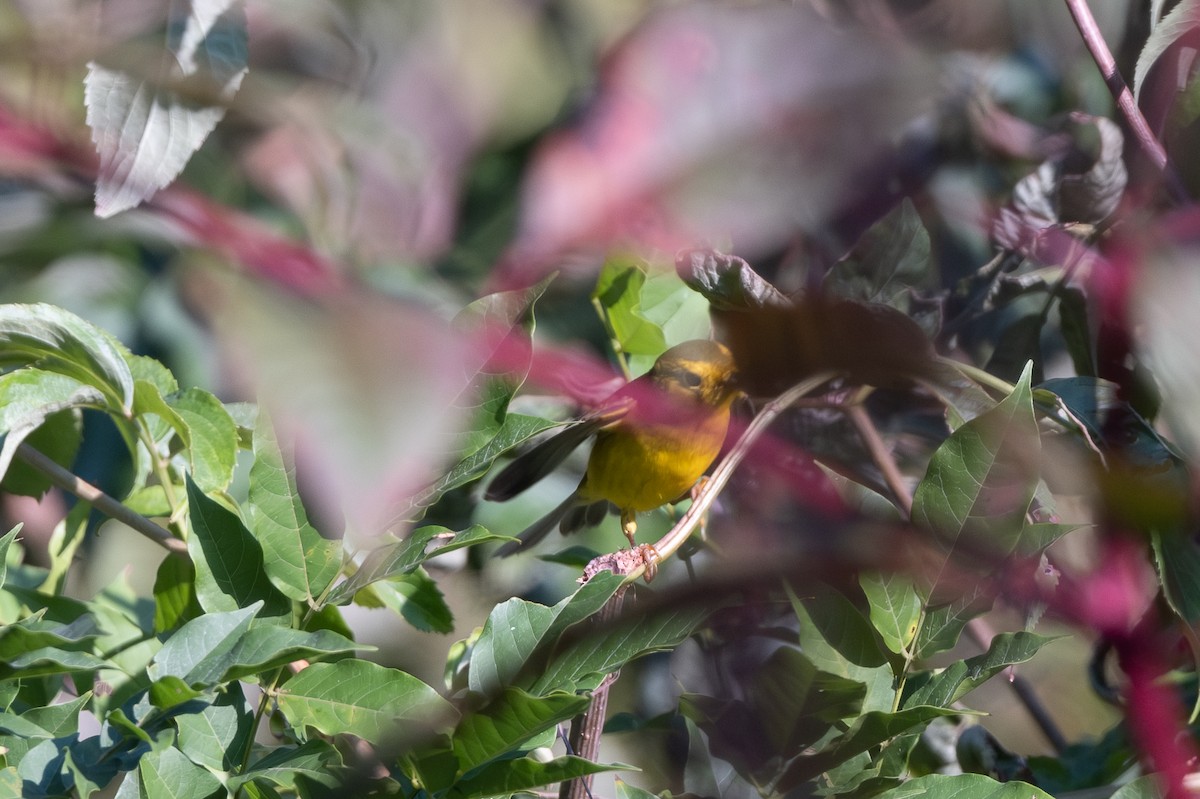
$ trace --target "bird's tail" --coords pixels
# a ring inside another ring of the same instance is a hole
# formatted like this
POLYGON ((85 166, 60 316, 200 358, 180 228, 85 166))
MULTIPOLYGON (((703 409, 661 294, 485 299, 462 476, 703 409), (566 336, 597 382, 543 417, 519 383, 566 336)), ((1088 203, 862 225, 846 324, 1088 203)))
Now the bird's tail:
POLYGON ((573 492, 558 506, 519 533, 516 540, 508 542, 497 549, 494 554, 497 557, 507 557, 527 547, 532 546, 545 538, 580 502, 578 492, 573 492))

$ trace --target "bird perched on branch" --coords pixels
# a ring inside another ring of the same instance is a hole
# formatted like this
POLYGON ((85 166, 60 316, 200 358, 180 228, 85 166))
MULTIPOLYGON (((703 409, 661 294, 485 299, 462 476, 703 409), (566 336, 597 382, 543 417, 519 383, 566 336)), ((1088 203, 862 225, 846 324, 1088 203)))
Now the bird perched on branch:
MULTIPOLYGON (((577 489, 557 507, 518 535, 518 539, 497 549, 497 556, 508 556, 543 539, 556 525, 564 534, 599 524, 612 504, 619 511, 623 533, 635 549, 636 514, 681 499, 699 480, 721 450, 728 429, 731 403, 739 393, 734 383, 735 364, 727 347, 708 340, 692 340, 670 348, 659 357, 649 372, 621 388, 597 408, 515 459, 490 482, 484 498, 498 502, 512 498, 549 473, 592 434, 597 435, 585 474, 577 489)), ((649 546, 648 575, 657 556, 649 546)))

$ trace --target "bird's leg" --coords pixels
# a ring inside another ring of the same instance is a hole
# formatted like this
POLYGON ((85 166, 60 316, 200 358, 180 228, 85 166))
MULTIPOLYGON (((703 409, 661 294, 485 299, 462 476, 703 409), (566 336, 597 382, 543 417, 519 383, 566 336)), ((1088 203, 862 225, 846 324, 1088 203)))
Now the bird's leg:
POLYGON ((636 548, 635 536, 637 528, 636 515, 633 511, 624 510, 621 514, 621 525, 622 531, 629 542, 631 548, 636 548))
POLYGON ((635 537, 637 526, 635 513, 631 511, 622 511, 621 518, 622 531, 629 542, 631 549, 637 551, 641 558, 645 567, 644 578, 647 583, 651 582, 657 574, 659 556, 657 550, 651 545, 646 544, 640 545, 636 544, 635 537))

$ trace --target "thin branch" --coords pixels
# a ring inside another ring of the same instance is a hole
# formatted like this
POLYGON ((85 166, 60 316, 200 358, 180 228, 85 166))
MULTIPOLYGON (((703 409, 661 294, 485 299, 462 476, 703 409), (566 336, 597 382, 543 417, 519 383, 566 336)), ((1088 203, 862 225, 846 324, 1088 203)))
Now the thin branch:
POLYGON ((872 459, 881 471, 885 481, 899 504, 906 519, 911 517, 913 497, 895 461, 862 403, 851 403, 844 407, 844 411, 867 447, 872 459))
POLYGON ((25 443, 21 443, 16 450, 17 457, 43 474, 56 486, 87 502, 107 516, 123 523, 173 553, 187 556, 187 547, 185 542, 175 537, 167 530, 128 508, 95 486, 81 479, 39 451, 25 443))
POLYGON ((1163 147, 1154 134, 1136 102, 1131 91, 1119 72, 1114 58, 1105 41, 1086 0, 1065 0, 1068 9, 1082 37, 1101 73, 1119 109, 1141 147, 1163 175, 1172 198, 1178 202, 1186 204, 1190 201, 1187 190, 1171 163, 1163 147))

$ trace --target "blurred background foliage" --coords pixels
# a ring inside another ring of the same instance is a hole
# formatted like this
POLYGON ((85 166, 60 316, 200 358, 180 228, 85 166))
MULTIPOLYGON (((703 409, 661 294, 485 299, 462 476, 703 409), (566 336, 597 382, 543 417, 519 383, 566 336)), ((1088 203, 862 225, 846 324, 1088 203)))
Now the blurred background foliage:
MULTIPOLYGON (((170 202, 202 198, 244 223, 302 244, 321 259, 330 285, 355 287, 350 300, 314 311, 221 248, 220 234, 197 235, 163 199, 102 221, 94 216, 82 87, 89 61, 124 57, 160 32, 165 7, 145 0, 0 0, 0 302, 50 302, 70 310, 171 367, 182 385, 204 385, 225 400, 273 397, 304 447, 300 476, 324 533, 345 532, 340 508, 371 497, 392 500, 439 473, 438 440, 463 422, 446 405, 447 375, 467 357, 450 321, 473 299, 559 273, 537 305, 536 339, 609 353, 608 330, 590 301, 602 263, 616 250, 670 265, 681 247, 735 251, 785 292, 811 288, 904 196, 925 231, 938 290, 955 286, 993 258, 993 232, 986 223, 1043 157, 1037 145, 1072 112, 1112 116, 1110 96, 1062 3, 1031 0, 680 3, 643 0, 252 0, 246 4, 249 72, 222 121, 189 163, 170 202), (407 314, 373 313, 371 295, 400 302, 407 314), (365 414, 370 425, 328 416, 334 406, 365 414)), ((436 683, 449 641, 469 635, 496 602, 517 593, 550 601, 570 590, 575 571, 529 558, 498 562, 460 552, 437 575, 456 625, 450 636, 399 628, 389 613, 348 607, 361 639, 382 647, 373 657, 436 683)), ((1076 636, 1022 669, 1071 739, 1100 736, 1116 718, 1081 678, 1091 643, 1076 636)), ((500 506, 479 502, 475 485, 448 493, 426 517, 457 529, 472 521, 513 533, 571 490, 578 472, 548 480, 527 501, 500 506)), ((121 575, 146 584, 156 556, 110 523, 93 539, 71 589, 85 596, 121 575)), ((1017 379, 1030 343, 1006 351, 1030 310, 1014 303, 972 320, 955 343, 1008 380, 1017 379)), ((1146 35, 1147 2, 1095 0, 1090 5, 1127 75, 1146 35)), ((118 495, 128 467, 102 420, 90 418, 76 472, 118 495)), ((998 684, 974 701, 1001 742, 1026 755, 1049 751, 998 684)), ((617 705, 652 717, 672 671, 666 655, 643 662, 639 678, 620 681, 617 705)), ((37 507, 27 498, 4 496, 5 529, 20 519, 31 542, 47 536, 63 510, 53 492, 37 507)), ((1070 369, 1067 348, 1052 342, 1037 361, 1047 378, 1070 369)), ((1056 556, 1088 563, 1087 543, 1056 556)), ((522 406, 544 412, 553 400, 531 395, 522 406)), ((591 543, 610 546, 616 530, 605 528, 591 543)), ((631 780, 659 787, 665 775, 646 774, 631 780)), ((642 529, 666 528, 666 514, 655 514, 642 529)), ((650 732, 658 747, 675 740, 650 732)))

